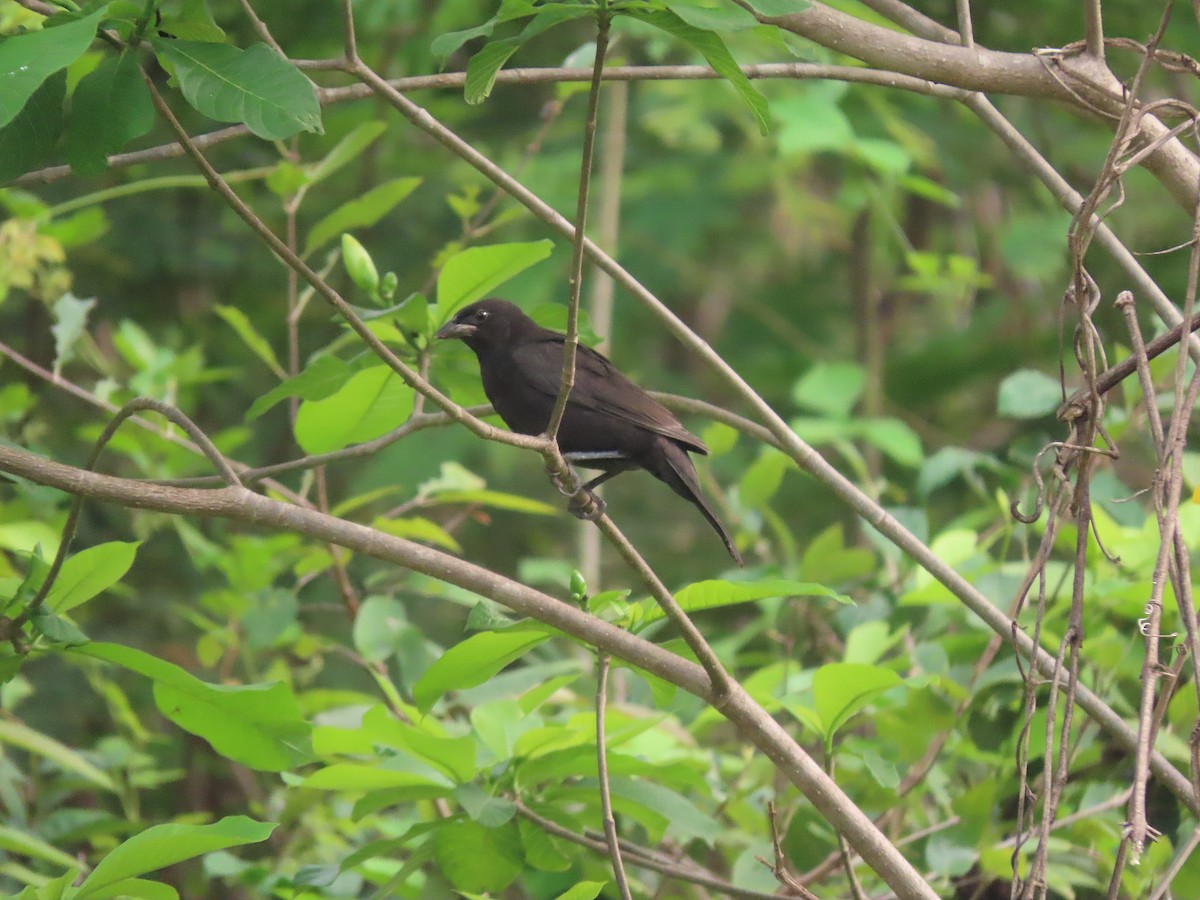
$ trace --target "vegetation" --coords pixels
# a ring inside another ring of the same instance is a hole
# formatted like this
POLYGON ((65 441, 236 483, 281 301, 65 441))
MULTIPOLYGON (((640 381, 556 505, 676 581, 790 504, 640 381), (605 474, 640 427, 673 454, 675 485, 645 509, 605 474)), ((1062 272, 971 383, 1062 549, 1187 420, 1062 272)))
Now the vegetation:
POLYGON ((198 897, 854 897, 1200 897, 1200 647, 1189 565, 1200 540, 1200 457, 1186 448, 1200 380, 1195 294, 1200 280, 1197 13, 1129 0, 1078 4, 787 0, 140 0, 0 0, 0 473, 0 893, 30 900, 198 897), (638 383, 657 392, 711 448, 700 475, 748 562, 738 571, 696 511, 642 472, 606 485, 608 516, 579 523, 565 512, 579 485, 550 440, 512 436, 489 413, 470 351, 432 336, 462 304, 497 294, 607 354, 638 383))

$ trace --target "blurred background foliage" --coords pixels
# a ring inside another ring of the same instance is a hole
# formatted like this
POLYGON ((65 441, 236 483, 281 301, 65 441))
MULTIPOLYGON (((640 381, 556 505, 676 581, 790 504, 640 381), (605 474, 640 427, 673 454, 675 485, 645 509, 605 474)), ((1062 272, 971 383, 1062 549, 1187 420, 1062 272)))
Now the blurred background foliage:
MULTIPOLYGON (((771 106, 765 136, 725 81, 661 81, 630 85, 617 258, 709 342, 812 443, 1002 606, 1013 597, 1041 531, 1012 521, 1008 503, 1028 499, 1033 454, 1063 433, 1053 416, 1060 394, 1068 215, 970 113, 943 100, 862 85, 781 79, 754 82, 771 106)), ((937 585, 786 458, 721 425, 687 419, 714 450, 701 475, 746 552, 750 574, 821 584, 855 599, 776 599, 699 616, 734 672, 754 676, 777 710, 810 707, 819 666, 847 662, 907 676, 904 689, 881 683, 871 717, 838 739, 839 781, 869 813, 898 807, 897 781, 942 730, 951 734, 941 759, 903 802, 905 832, 949 821, 907 850, 950 896, 983 897, 979 886, 1008 876, 1022 688, 1010 653, 971 678, 989 635, 937 585)), ((281 380, 246 335, 259 335, 286 369, 286 272, 182 158, 0 190, 0 334, 6 346, 115 404, 142 393, 179 405, 238 460, 259 465, 300 455, 285 401, 248 422, 247 410, 281 380)), ((141 541, 135 566, 117 587, 73 616, 90 637, 142 648, 218 682, 287 681, 311 717, 380 693, 366 659, 386 662, 404 699, 443 648, 458 642, 478 598, 344 553, 351 582, 392 631, 351 623, 328 572, 330 549, 296 537, 87 503, 75 549, 113 540, 141 541)), ((52 816, 80 787, 50 760, 28 766, 10 739, 0 762, 0 800, 12 819, 69 853, 98 853, 147 822, 249 810, 290 830, 257 871, 219 854, 188 885, 188 897, 285 889, 300 864, 338 865, 359 842, 346 807, 229 766, 205 744, 154 721, 146 684, 53 653, 31 663, 0 693, 6 718, 71 746, 122 781, 120 805, 92 798, 69 828, 52 816)), ((492 185, 374 99, 326 106, 323 133, 273 143, 247 137, 214 146, 208 156, 280 234, 297 167, 319 161, 344 137, 385 125, 338 173, 306 189, 295 213, 300 236, 342 205, 393 179, 420 179, 383 217, 353 232, 381 272, 395 272, 397 298, 432 292, 441 265, 466 246, 545 240, 547 229, 509 198, 490 204, 492 185)), ((360 521, 405 520, 391 527, 567 597, 578 532, 534 457, 449 427, 421 431, 367 458, 329 467, 326 489, 333 507, 360 521), (442 502, 438 494, 487 486, 501 499, 442 502)), ((1149 483, 1155 467, 1138 395, 1127 390, 1110 405, 1108 423, 1122 458, 1101 464, 1092 493, 1113 564, 1093 553, 1085 676, 1124 714, 1136 704, 1141 654, 1136 628, 1157 543, 1152 511, 1125 500, 1149 483)), ((745 885, 771 891, 764 801, 775 795, 768 769, 690 697, 658 698, 633 674, 620 691, 636 718, 657 706, 687 727, 679 742, 630 752, 729 831, 671 834, 680 847, 718 844, 716 867, 745 885)), ((498 85, 483 105, 466 105, 460 90, 421 90, 413 98, 560 211, 573 210, 586 91, 582 85, 498 85)), ((482 38, 438 58, 433 39, 484 22, 495 4, 478 0, 362 0, 355 5, 361 55, 389 78, 463 68, 482 38)), ((627 474, 607 488, 611 513, 672 587, 730 573, 703 521, 646 474, 627 474)), ((4 358, 0 363, 0 416, 6 440, 78 464, 106 415, 4 358)), ((608 355, 642 386, 728 404, 723 384, 618 291, 608 355)), ((1187 252, 1149 255, 1187 240, 1192 221, 1145 172, 1133 171, 1110 222, 1171 298, 1184 294, 1187 252)), ((999 107, 1084 194, 1107 154, 1109 131, 1044 102, 1000 97, 999 107)), ((0 575, 19 580, 34 545, 53 550, 67 507, 58 493, 21 483, 0 491, 0 575)), ((1082 35, 1078 4, 976 3, 975 39, 998 50, 1064 45, 1082 35)), ((1123 813, 1116 807, 1062 830, 1051 895, 1091 897, 1102 891, 1123 813)), ((259 0, 254 7, 292 59, 331 58, 341 48, 338 4, 313 0, 259 0)), ((207 473, 203 459, 127 425, 102 466, 129 476, 173 478, 207 473)), ((1082 727, 1067 812, 1091 807, 1120 790, 1127 761, 1095 728, 1082 727)), ((545 645, 520 669, 459 696, 443 718, 522 692, 555 672, 588 670, 577 651, 545 645)), ((552 322, 565 298, 570 246, 555 236, 550 254, 498 290, 552 322)), ((845 62, 822 48, 765 28, 721 31, 738 62, 845 62)), ((594 26, 585 17, 552 29, 519 48, 509 66, 587 65, 594 26)), ((791 791, 779 791, 792 864, 803 871, 837 848, 827 825, 791 791)), ((610 63, 681 64, 698 61, 687 46, 637 22, 617 20, 610 63)), ((528 866, 508 896, 550 897, 587 877, 606 879, 603 857, 560 848, 566 868, 528 866)), ((300 364, 329 351, 355 366, 365 361, 323 304, 309 302, 300 321, 300 364)), ((1127 896, 1141 896, 1192 821, 1164 793, 1151 809, 1165 836, 1142 868, 1125 872, 1127 896)), ((435 347, 432 377, 463 404, 482 400, 474 361, 463 348, 435 347)), ((1127 341, 1111 301, 1128 280, 1099 249, 1087 261, 1105 297, 1097 316, 1114 361, 1127 341)), ((1104 4, 1108 33, 1144 40, 1159 12, 1127 0, 1104 4)), ((1164 749, 1183 764, 1196 705, 1185 690, 1171 703, 1164 749)), ((237 47, 257 39, 238 2, 210 0, 213 19, 237 47)), ((354 304, 372 305, 333 257, 336 239, 311 254, 354 304)), ((1163 45, 1200 56, 1194 20, 1177 15, 1163 45)), ((419 805, 391 820, 372 812, 371 826, 392 837, 430 813, 419 805)), ((398 896, 443 896, 445 872, 409 881, 398 896)), ((1156 72, 1146 94, 1190 96, 1192 83, 1156 72)), ((607 552, 598 588, 639 588, 607 552)), ((1046 632, 1063 629, 1070 591, 1055 584, 1046 632)), ((0 29, 10 33, 38 17, 3 0, 0 29)), ((805 746, 821 747, 821 720, 796 711, 805 746)), ((309 896, 358 896, 353 882, 312 883, 309 896)), ((630 811, 631 831, 652 844, 662 831, 630 811)), ((597 802, 541 785, 547 805, 597 802)), ((589 691, 581 680, 561 713, 587 711, 589 691)), ((1178 897, 1200 892, 1200 866, 1177 879, 1178 897)), ((939 22, 954 22, 953 2, 917 4, 939 22)), ((75 81, 104 56, 96 47, 66 73, 75 81)), ((216 127, 177 103, 190 133, 216 127)), ((1189 547, 1200 537, 1200 516, 1183 511, 1189 547)), ((1059 539, 1065 576, 1074 539, 1068 527, 1059 539)), ((601 98, 601 132, 612 128, 608 86, 601 98)), ((344 74, 313 72, 322 87, 349 83, 344 74)), ((1137 58, 1113 52, 1117 73, 1130 74, 1137 58)), ((485 787, 508 790, 502 775, 484 772, 485 787)), ((282 481, 311 493, 311 474, 282 481)), ((838 871, 823 896, 844 896, 838 871)), ((160 124, 138 146, 167 140, 160 124)))

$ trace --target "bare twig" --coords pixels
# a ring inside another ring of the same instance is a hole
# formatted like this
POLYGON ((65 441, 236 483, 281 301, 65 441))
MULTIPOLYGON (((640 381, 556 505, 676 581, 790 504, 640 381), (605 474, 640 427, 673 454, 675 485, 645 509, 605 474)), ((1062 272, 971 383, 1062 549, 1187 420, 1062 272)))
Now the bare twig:
POLYGON ((607 688, 611 657, 601 650, 597 658, 596 714, 596 741, 598 774, 603 826, 615 882, 623 900, 632 900, 624 867, 612 805, 608 769, 605 718, 607 703, 607 688))
POLYGON ((608 43, 611 19, 605 0, 601 0, 601 5, 597 13, 597 32, 593 73, 583 131, 583 140, 569 282, 567 326, 565 338, 560 387, 545 432, 549 440, 556 440, 575 380, 576 355, 578 343, 578 321, 582 282, 585 234, 596 128, 602 75, 608 43))

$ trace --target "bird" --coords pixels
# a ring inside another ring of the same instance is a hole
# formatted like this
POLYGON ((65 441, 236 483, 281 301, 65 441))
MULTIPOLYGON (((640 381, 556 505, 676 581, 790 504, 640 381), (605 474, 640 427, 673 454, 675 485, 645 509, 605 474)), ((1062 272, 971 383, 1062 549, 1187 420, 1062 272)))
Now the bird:
MULTIPOLYGON (((707 454, 709 449, 668 410, 620 372, 604 355, 580 343, 576 353, 575 379, 557 435, 559 450, 570 464, 603 472, 583 486, 589 491, 622 472, 643 468, 699 509, 738 566, 745 565, 735 543, 702 490, 689 453, 707 454)), ((461 339, 477 356, 484 390, 496 413, 514 433, 537 436, 545 432, 560 389, 566 335, 540 326, 517 305, 507 300, 488 298, 463 307, 436 334, 437 339, 461 339)))

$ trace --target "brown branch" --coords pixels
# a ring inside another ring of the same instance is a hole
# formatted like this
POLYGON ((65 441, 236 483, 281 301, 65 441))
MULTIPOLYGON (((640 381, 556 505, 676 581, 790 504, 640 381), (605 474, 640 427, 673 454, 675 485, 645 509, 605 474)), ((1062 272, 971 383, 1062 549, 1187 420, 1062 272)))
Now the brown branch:
POLYGON ((597 660, 596 716, 597 763, 603 827, 614 878, 623 900, 632 900, 624 867, 615 819, 613 815, 607 756, 605 716, 607 705, 607 689, 611 658, 607 653, 600 651, 597 660))

